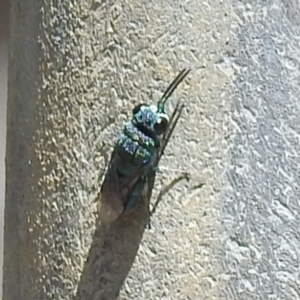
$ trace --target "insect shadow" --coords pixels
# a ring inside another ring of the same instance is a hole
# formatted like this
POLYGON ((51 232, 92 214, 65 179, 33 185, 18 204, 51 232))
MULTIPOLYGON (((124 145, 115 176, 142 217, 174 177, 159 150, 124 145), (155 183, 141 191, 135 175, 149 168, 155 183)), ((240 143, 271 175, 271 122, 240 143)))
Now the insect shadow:
MULTIPOLYGON (((128 274, 133 264, 139 248, 145 229, 149 223, 150 217, 155 211, 164 194, 169 190, 179 181, 183 179, 188 179, 188 174, 184 174, 178 177, 160 192, 151 212, 149 212, 149 205, 155 181, 157 169, 160 160, 182 112, 184 106, 179 101, 169 121, 169 129, 163 134, 160 146, 157 151, 157 155, 151 163, 151 167, 146 169, 148 171, 143 173, 144 181, 147 185, 142 196, 144 201, 138 201, 130 213, 122 212, 111 222, 104 222, 102 217, 103 213, 99 213, 95 232, 93 237, 93 241, 82 273, 75 300, 90 299, 112 300, 118 299, 119 293, 128 274)), ((190 70, 180 73, 182 78, 171 92, 173 92, 176 87, 187 74, 190 70)), ((112 184, 110 188, 118 190, 118 184, 112 184)), ((113 173, 106 174, 106 178, 113 173)), ((111 200, 108 196, 106 201, 111 200)), ((178 76, 171 85, 178 79, 178 76)), ((109 167, 108 172, 112 172, 109 167)), ((101 202, 101 192, 99 198, 101 202)), ((131 195, 129 193, 129 200, 131 195)))

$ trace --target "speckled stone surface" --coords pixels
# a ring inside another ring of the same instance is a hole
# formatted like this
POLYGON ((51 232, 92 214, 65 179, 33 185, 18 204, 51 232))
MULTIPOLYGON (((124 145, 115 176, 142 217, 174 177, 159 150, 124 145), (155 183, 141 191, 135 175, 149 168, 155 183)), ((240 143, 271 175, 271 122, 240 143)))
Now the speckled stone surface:
POLYGON ((5 257, 4 270, 4 299, 54 299, 125 300, 130 299, 239 299, 300 299, 299 258, 299 138, 300 134, 299 111, 299 47, 300 19, 297 1, 174 1, 90 1, 62 2, 42 1, 43 9, 34 1, 14 0, 12 4, 11 43, 9 81, 5 257), (177 73, 185 67, 194 69, 180 86, 166 107, 170 113, 180 97, 186 104, 186 109, 161 162, 163 173, 157 175, 151 199, 153 203, 162 188, 184 171, 190 171, 191 181, 181 182, 165 195, 152 219, 151 229, 145 229, 147 210, 145 205, 140 205, 135 212, 110 225, 103 225, 97 221, 98 193, 100 189, 101 172, 110 153, 113 140, 137 103, 156 101, 177 73))

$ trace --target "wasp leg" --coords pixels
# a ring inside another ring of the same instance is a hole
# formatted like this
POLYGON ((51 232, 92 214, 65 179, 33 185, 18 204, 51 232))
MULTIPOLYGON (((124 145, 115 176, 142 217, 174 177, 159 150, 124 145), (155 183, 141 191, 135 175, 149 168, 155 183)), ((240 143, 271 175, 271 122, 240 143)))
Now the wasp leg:
POLYGON ((154 166, 153 165, 152 170, 156 173, 162 173, 162 172, 158 165, 154 166))
MULTIPOLYGON (((184 105, 179 102, 181 101, 178 101, 178 102, 175 109, 172 114, 170 120, 170 127, 168 131, 164 137, 163 138, 163 142, 156 162, 155 167, 158 167, 158 164, 160 160, 164 153, 164 151, 172 135, 184 108, 184 105)), ((187 173, 183 173, 182 175, 176 178, 169 183, 166 187, 162 189, 158 196, 156 201, 152 208, 151 212, 150 213, 150 218, 154 213, 159 203, 162 199, 164 195, 176 185, 176 184, 185 179, 185 180, 189 181, 190 175, 187 173)))
POLYGON ((145 223, 145 228, 147 229, 151 229, 151 217, 150 204, 150 200, 148 192, 149 192, 149 188, 148 179, 145 183, 144 188, 142 194, 142 196, 143 202, 146 207, 148 215, 148 219, 146 225, 145 223))
POLYGON ((141 199, 145 186, 146 182, 146 178, 145 176, 141 176, 134 186, 132 191, 130 195, 127 203, 125 207, 125 211, 129 211, 136 207, 136 206, 141 199))
POLYGON ((191 176, 187 173, 185 173, 180 176, 174 179, 166 186, 161 190, 159 194, 155 203, 154 204, 150 213, 150 217, 154 214, 156 210, 158 205, 162 200, 163 196, 169 192, 176 184, 183 180, 185 180, 189 181, 190 177, 191 176))
POLYGON ((157 167, 160 160, 164 153, 166 147, 171 137, 178 122, 183 110, 184 106, 184 105, 179 102, 181 101, 178 101, 178 102, 175 109, 172 114, 170 120, 170 127, 167 133, 164 135, 163 139, 162 146, 159 153, 155 166, 157 167))
POLYGON ((151 225, 151 213, 149 210, 149 215, 148 220, 146 224, 145 228, 149 230, 152 228, 151 225))

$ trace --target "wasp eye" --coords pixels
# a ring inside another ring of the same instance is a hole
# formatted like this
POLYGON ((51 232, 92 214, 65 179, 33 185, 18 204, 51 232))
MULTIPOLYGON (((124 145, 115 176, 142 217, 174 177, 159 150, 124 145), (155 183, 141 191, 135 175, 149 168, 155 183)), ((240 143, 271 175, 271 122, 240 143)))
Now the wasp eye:
POLYGON ((169 123, 167 119, 163 117, 159 117, 157 121, 155 125, 154 124, 154 129, 156 133, 156 134, 160 135, 163 134, 167 131, 169 123))
POLYGON ((139 104, 135 106, 132 111, 133 115, 137 114, 143 106, 148 106, 145 104, 139 104))

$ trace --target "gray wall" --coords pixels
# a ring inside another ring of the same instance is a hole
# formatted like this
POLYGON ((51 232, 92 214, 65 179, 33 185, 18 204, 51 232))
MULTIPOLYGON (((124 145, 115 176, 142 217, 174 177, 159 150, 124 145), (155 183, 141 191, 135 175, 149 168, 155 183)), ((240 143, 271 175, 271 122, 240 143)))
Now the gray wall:
POLYGON ((6 122, 6 114, 7 80, 7 48, 8 26, 8 1, 0 1, 0 284, 0 300, 2 297, 2 282, 3 248, 3 224, 4 202, 4 168, 5 146, 6 122))
MULTIPOLYGON (((155 47, 177 67, 176 55, 172 53, 173 38, 183 61, 205 63, 205 69, 200 65, 190 80, 188 109, 169 150, 177 156, 165 161, 165 165, 184 166, 189 164, 195 184, 205 181, 206 185, 185 197, 178 197, 183 193, 178 188, 171 192, 173 198, 167 196, 153 220, 153 229, 145 233, 138 257, 127 279, 121 294, 122 299, 126 299, 129 292, 131 299, 162 299, 162 295, 174 292, 177 299, 204 299, 300 299, 299 264, 300 251, 299 236, 299 164, 299 138, 300 134, 299 119, 299 74, 300 64, 299 37, 300 31, 297 1, 251 1, 252 5, 235 0, 222 6, 223 1, 209 1, 211 5, 203 5, 203 14, 191 21, 199 30, 188 30, 182 10, 175 16, 186 25, 168 41, 158 38, 155 47), (177 160, 182 157, 184 164, 177 160)), ((6 53, 1 32, 1 94, 0 155, 4 157, 5 111, 5 75, 2 66, 6 64, 6 53)), ((160 29, 166 15, 166 24, 173 24, 173 9, 163 12, 155 11, 147 29, 155 38, 154 23, 160 29)), ((114 71, 106 82, 113 85, 121 96, 126 84, 117 83, 114 71)), ((123 38, 122 32, 127 16, 120 13, 121 21, 115 25, 118 38, 123 38)), ((139 96, 146 94, 145 77, 135 74, 133 79, 144 88, 139 96)), ((3 203, 3 159, 0 159, 1 177, 1 214, 3 203)), ((138 47, 139 39, 130 46, 130 60, 133 47, 138 47)), ((142 11, 141 24, 148 24, 143 18, 147 12, 142 11)), ((112 89, 105 88, 115 102, 112 89)), ((139 63, 145 58, 142 54, 136 59, 139 63)), ((163 66, 154 71, 164 72, 163 66)), ((128 111, 132 104, 128 99, 128 111)), ((134 81, 126 79, 129 85, 134 81)), ((177 95, 183 94, 183 87, 177 95)))

